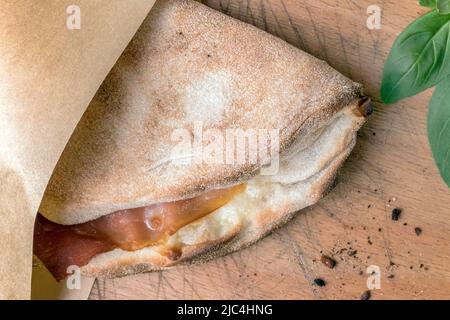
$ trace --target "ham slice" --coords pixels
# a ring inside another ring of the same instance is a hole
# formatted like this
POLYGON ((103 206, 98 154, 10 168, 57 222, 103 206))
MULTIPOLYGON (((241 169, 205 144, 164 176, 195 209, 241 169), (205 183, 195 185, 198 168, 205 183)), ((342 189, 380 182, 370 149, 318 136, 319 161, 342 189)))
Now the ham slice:
POLYGON ((184 226, 211 213, 226 204, 237 194, 245 190, 245 184, 224 189, 217 189, 206 192, 194 198, 166 203, 155 204, 143 207, 128 209, 115 212, 85 223, 73 225, 63 225, 57 224, 47 219, 41 214, 37 215, 34 234, 34 253, 44 264, 57 280, 63 280, 67 275, 67 268, 72 265, 80 267, 85 266, 95 255, 118 248, 128 251, 134 251, 149 246, 161 243, 184 226))

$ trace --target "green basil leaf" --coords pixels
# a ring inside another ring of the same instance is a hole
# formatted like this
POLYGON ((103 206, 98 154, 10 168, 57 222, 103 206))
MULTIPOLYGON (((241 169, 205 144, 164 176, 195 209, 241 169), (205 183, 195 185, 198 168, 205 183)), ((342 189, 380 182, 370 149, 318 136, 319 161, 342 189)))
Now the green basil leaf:
POLYGON ((419 3, 421 6, 435 8, 436 6, 436 1, 438 0, 419 0, 419 3))
POLYGON ((450 77, 448 77, 438 84, 434 92, 429 106, 428 117, 428 136, 434 159, 439 169, 441 175, 449 187, 450 185, 450 77))
POLYGON ((414 95, 426 89, 435 85, 450 73, 450 15, 440 15, 437 11, 432 11, 417 19, 404 30, 395 41, 384 67, 381 91, 381 97, 384 103, 393 103, 403 98, 414 95))
POLYGON ((441 14, 449 14, 450 12, 450 0, 437 0, 437 4, 436 5, 437 11, 441 14))

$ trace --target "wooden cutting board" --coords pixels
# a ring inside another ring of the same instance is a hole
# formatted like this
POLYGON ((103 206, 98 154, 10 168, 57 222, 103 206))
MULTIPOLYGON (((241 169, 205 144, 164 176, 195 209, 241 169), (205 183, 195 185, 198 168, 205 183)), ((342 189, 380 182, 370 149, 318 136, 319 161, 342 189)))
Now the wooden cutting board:
POLYGON ((209 0, 204 3, 238 19, 251 23, 326 61, 342 73, 364 84, 366 93, 375 101, 376 111, 360 133, 356 148, 340 173, 335 189, 315 206, 301 211, 294 220, 250 248, 203 265, 183 266, 166 271, 126 277, 121 279, 97 280, 90 295, 91 299, 344 299, 358 299, 367 288, 367 266, 378 266, 381 273, 381 288, 372 290, 372 299, 413 299, 450 298, 450 191, 441 179, 432 159, 426 133, 426 114, 430 91, 389 106, 382 105, 379 101, 380 80, 384 61, 395 38, 407 24, 426 11, 413 0, 382 0, 377 2, 382 10, 381 30, 369 30, 366 26, 368 6, 374 4, 374 0, 209 0), (337 262, 335 269, 329 269, 320 262, 322 252, 333 257, 337 262), (391 212, 394 207, 403 209, 399 221, 391 221, 391 212), (318 276, 326 281, 326 286, 319 288, 311 283, 318 276), (419 237, 415 232, 416 226, 424 230, 419 237))

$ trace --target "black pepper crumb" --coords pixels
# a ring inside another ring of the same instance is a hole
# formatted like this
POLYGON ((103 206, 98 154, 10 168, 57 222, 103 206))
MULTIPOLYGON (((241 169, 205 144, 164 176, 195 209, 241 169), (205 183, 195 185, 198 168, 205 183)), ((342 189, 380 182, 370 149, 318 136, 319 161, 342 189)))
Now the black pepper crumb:
POLYGON ((371 205, 369 203, 368 208, 371 208, 371 205))
POLYGON ((328 256, 322 255, 321 258, 321 262, 329 268, 332 269, 336 266, 336 261, 328 256))
POLYGON ((382 230, 382 228, 379 228, 378 231, 381 232, 382 230))
POLYGON ((360 298, 360 300, 369 300, 371 297, 371 292, 372 291, 368 290, 364 292, 363 293, 360 298))
POLYGON ((405 226, 407 226, 409 224, 405 222, 405 223, 402 224, 405 226))
POLYGON ((348 252, 348 255, 351 256, 355 256, 356 255, 358 251, 356 250, 352 250, 348 252))
POLYGON ((387 277, 389 279, 393 279, 395 276, 392 274, 387 277))
POLYGON ((402 212, 403 211, 399 208, 394 208, 392 211, 392 215, 391 217, 393 221, 398 221, 402 212))
POLYGON ((375 136, 376 134, 376 132, 373 132, 372 135, 375 136))
POLYGON ((424 264, 420 264, 420 268, 423 268, 424 266, 424 264))
POLYGON ((324 287, 326 284, 326 283, 323 279, 319 278, 315 278, 317 279, 314 279, 314 284, 320 287, 324 287))
POLYGON ((422 229, 420 227, 416 227, 414 230, 417 236, 420 236, 422 233, 422 229))

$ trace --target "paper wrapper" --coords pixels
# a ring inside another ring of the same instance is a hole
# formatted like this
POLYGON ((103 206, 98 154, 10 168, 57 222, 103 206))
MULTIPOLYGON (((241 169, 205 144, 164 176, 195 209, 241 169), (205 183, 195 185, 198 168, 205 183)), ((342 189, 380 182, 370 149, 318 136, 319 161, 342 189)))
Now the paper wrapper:
POLYGON ((154 3, 152 0, 1 0, 0 5, 0 242, 1 248, 0 271, 0 299, 30 299, 32 260, 32 241, 34 220, 48 180, 65 145, 85 109, 103 80, 140 25, 154 3), (75 12, 68 7, 75 4, 80 8, 80 29, 67 28, 67 20, 75 12))
POLYGON ((36 300, 86 300, 89 296, 95 280, 95 278, 90 278, 81 276, 74 285, 67 286, 67 282, 74 284, 70 280, 57 282, 55 279, 42 263, 37 262, 33 264, 32 282, 31 293, 31 299, 36 300))

